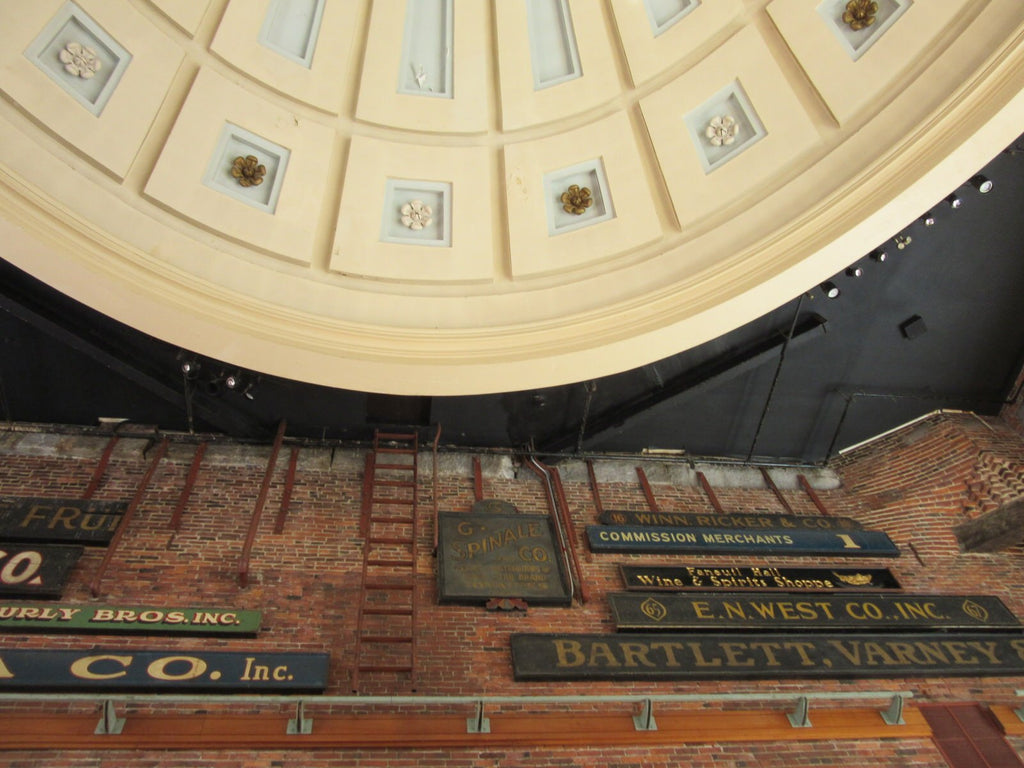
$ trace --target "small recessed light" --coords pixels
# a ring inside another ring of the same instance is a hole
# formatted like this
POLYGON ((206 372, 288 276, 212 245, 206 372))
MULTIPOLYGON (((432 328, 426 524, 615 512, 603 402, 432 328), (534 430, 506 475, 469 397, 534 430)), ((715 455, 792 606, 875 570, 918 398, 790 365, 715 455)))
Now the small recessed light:
POLYGON ((976 188, 980 193, 984 194, 990 192, 993 188, 994 185, 992 181, 983 175, 978 174, 970 179, 970 184, 976 188))
POLYGON ((898 235, 893 239, 898 249, 903 250, 912 243, 912 238, 909 236, 902 235, 898 235))
POLYGON ((875 261, 880 263, 885 262, 887 258, 887 253, 883 250, 877 249, 872 251, 869 255, 870 258, 875 261))
POLYGON ((945 201, 951 208, 956 209, 962 206, 963 200, 954 193, 946 197, 945 201))
POLYGON ((921 216, 921 221, 925 226, 929 227, 934 225, 936 220, 933 213, 930 211, 921 216))
POLYGON ((850 277, 857 278, 861 277, 863 274, 863 268, 859 266, 851 266, 845 270, 845 274, 850 277))
POLYGON ((820 285, 820 287, 826 297, 832 299, 837 298, 841 293, 839 288, 831 281, 826 281, 820 285))

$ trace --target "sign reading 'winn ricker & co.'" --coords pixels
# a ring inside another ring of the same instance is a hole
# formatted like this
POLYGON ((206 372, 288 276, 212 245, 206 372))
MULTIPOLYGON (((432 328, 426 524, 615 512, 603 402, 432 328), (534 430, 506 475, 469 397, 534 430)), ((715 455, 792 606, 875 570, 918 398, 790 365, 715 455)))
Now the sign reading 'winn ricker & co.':
POLYGON ((0 691, 16 690, 51 691, 149 691, 182 690, 212 692, 280 691, 290 693, 322 692, 326 686, 329 655, 320 653, 248 653, 165 650, 92 649, 88 650, 0 650, 0 691))
POLYGON ((638 593, 619 593, 608 596, 618 630, 739 629, 799 630, 814 629, 939 629, 1007 629, 1020 627, 1020 623, 998 598, 990 596, 946 596, 899 594, 822 594, 799 596, 768 593, 646 595, 638 593))
POLYGON ((622 680, 747 679, 938 676, 1018 676, 1024 674, 1024 636, 1018 633, 972 633, 968 634, 922 633, 880 634, 824 633, 788 634, 747 633, 711 636, 698 634, 621 634, 607 635, 518 634, 511 637, 515 680, 566 680, 599 679, 622 680))
POLYGON ((884 532, 872 530, 851 530, 844 532, 812 530, 769 529, 752 531, 739 531, 734 529, 587 525, 587 535, 591 549, 596 552, 630 552, 663 553, 682 552, 706 554, 729 553, 796 555, 884 556, 897 557, 900 551, 884 532))
POLYGON ((822 530, 857 530, 863 527, 857 520, 847 517, 810 515, 724 514, 669 512, 641 512, 621 510, 605 510, 600 517, 601 523, 608 525, 672 526, 726 528, 744 530, 773 529, 822 530))
POLYGON ((440 513, 439 520, 438 574, 440 601, 482 603, 492 598, 522 598, 534 603, 569 604, 570 597, 566 587, 560 558, 556 552, 550 519, 538 515, 475 513, 440 513))

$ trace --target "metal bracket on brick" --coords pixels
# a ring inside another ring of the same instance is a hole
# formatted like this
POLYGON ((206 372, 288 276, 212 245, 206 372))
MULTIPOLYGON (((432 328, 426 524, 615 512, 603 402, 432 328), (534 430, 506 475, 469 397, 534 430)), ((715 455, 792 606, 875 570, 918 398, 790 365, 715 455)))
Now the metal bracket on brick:
POLYGON ((651 699, 647 699, 643 701, 640 713, 633 716, 635 730, 640 731, 654 731, 659 730, 653 712, 653 703, 651 699))
POLYGON ((476 713, 473 717, 467 718, 467 733, 478 733, 482 734, 491 732, 490 719, 485 716, 484 711, 484 702, 480 699, 476 704, 476 713))
POLYGON ((122 733, 123 728, 126 720, 117 716, 113 701, 108 699, 103 701, 101 708, 101 717, 94 731, 94 735, 116 735, 122 733))
POLYGON ((287 724, 286 733, 290 735, 307 735, 312 733, 313 725, 313 719, 304 717, 304 700, 299 699, 296 705, 296 710, 295 717, 289 720, 287 724))

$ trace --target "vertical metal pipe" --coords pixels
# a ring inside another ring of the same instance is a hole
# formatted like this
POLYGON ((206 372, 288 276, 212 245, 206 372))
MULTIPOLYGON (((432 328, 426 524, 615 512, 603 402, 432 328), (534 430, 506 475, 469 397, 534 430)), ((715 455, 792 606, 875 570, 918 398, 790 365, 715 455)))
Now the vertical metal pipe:
POLYGON ((251 551, 258 528, 260 519, 268 494, 274 468, 282 443, 286 426, 286 421, 282 419, 278 429, 254 511, 250 523, 239 564, 239 579, 241 587, 248 586, 248 570, 251 551))
POLYGON ((766 467, 761 467, 760 471, 767 485, 773 492, 780 504, 781 504, 788 514, 793 514, 793 510, 787 500, 785 499, 780 490, 771 477, 766 467))
POLYGON ((90 585, 90 589, 93 597, 99 597, 102 579, 125 531, 131 522, 152 477, 159 463, 167 451, 169 440, 165 437, 159 445, 139 485, 108 546, 98 569, 90 585))
POLYGON ((208 444, 204 441, 197 446, 187 477, 185 485, 183 489, 168 526, 175 531, 179 530, 182 516, 184 510, 195 484, 200 466, 208 444))
POLYGON ((296 473, 298 455, 300 450, 300 447, 293 447, 291 451, 285 486, 274 530, 275 534, 282 534, 285 522, 289 509, 296 473))
POLYGON ((565 538, 557 512, 557 503, 553 489, 553 485, 549 469, 533 456, 527 456, 527 465, 534 473, 540 477, 545 486, 547 503, 561 554, 569 583, 570 601, 575 594, 575 583, 574 573, 569 560, 565 538))
POLYGON ((830 514, 824 505, 822 501, 816 492, 812 487, 804 475, 800 474, 798 477, 798 481, 805 492, 810 498, 817 508, 821 515, 826 516, 830 514))
POLYGON ((438 446, 441 434, 441 425, 438 423, 432 446, 432 464, 433 486, 432 491, 433 513, 433 552, 436 556, 438 545, 439 497, 439 484, 438 479, 439 475, 438 460, 438 446))
POLYGON ((93 475, 88 486, 82 496, 83 499, 90 499, 97 489, 101 481, 111 457, 114 448, 119 441, 119 437, 115 434, 109 440, 94 471, 93 475))
POLYGON ((645 472, 641 467, 637 466, 635 469, 649 508, 653 512, 658 512, 659 510, 650 485, 645 472))
POLYGON ((375 450, 372 450, 367 453, 364 466, 364 472, 361 505, 359 530, 360 536, 365 538, 368 534, 369 526, 369 518, 373 501, 373 494, 375 466, 375 450))
POLYGON ((714 509, 717 514, 723 514, 724 511, 713 489, 703 472, 697 470, 696 474, 697 478, 710 501, 714 509))
POLYGON ((565 533, 572 565, 576 575, 581 603, 586 603, 588 599, 586 587, 584 583, 575 545, 575 533, 569 510, 569 506, 559 472, 557 468, 551 468, 554 486, 560 509, 559 513, 565 533))
POLYGON ((597 511, 599 518, 604 512, 598 484, 593 466, 593 461, 587 458, 586 464, 596 511, 597 511))

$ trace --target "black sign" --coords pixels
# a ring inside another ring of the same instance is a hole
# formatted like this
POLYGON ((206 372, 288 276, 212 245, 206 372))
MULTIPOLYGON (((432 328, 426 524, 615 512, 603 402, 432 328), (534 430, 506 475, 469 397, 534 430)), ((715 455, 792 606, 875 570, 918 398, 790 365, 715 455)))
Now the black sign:
POLYGON ((71 570, 82 553, 82 547, 70 546, 27 546, 0 542, 0 596, 51 598, 60 597, 71 570))
POLYGON ((481 514, 441 513, 439 519, 438 575, 440 602, 484 603, 492 598, 522 598, 534 603, 569 604, 570 597, 565 585, 560 557, 556 551, 550 519, 536 515, 514 514, 481 514))
POLYGON ((1024 676, 1024 635, 1004 633, 945 634, 937 633, 852 635, 848 633, 768 634, 750 633, 721 636, 693 634, 630 634, 598 635, 517 634, 510 638, 515 680, 581 680, 591 679, 636 680, 828 678, 857 677, 1024 676))
POLYGON ((202 652, 177 650, 155 651, 139 651, 124 649, 95 649, 91 650, 0 650, 0 692, 10 690, 57 691, 141 691, 264 692, 307 693, 322 692, 326 686, 329 655, 316 653, 258 653, 202 652))
POLYGON ((874 630, 889 628, 903 630, 916 628, 939 629, 1004 629, 1020 627, 1020 623, 998 598, 987 596, 954 596, 869 594, 824 594, 797 597, 774 593, 645 595, 638 593, 617 593, 609 596, 617 629, 633 630, 726 629, 752 629, 765 628, 775 630, 839 629, 874 630))
POLYGON ((860 530, 863 526, 857 521, 848 517, 835 517, 761 514, 719 514, 668 512, 639 512, 620 510, 607 510, 600 515, 600 522, 607 525, 706 527, 746 530, 776 529, 805 530, 860 530))
POLYGON ((0 497, 0 540, 47 542, 59 542, 64 541, 90 545, 106 545, 111 540, 128 506, 123 502, 99 501, 88 500, 0 497))
POLYGON ((889 569, 756 567, 734 566, 711 567, 705 566, 647 566, 619 565, 625 588, 631 591, 681 591, 694 589, 703 591, 726 590, 781 590, 789 592, 848 590, 900 589, 899 583, 889 569))
POLYGON ((732 553, 790 555, 884 556, 897 557, 900 551, 884 532, 869 530, 852 530, 842 533, 827 531, 776 529, 752 531, 738 531, 732 529, 587 525, 587 533, 591 549, 596 552, 627 552, 666 553, 687 552, 705 554, 732 553))

